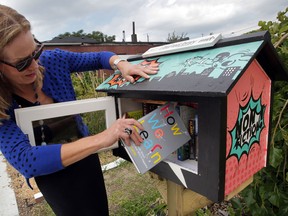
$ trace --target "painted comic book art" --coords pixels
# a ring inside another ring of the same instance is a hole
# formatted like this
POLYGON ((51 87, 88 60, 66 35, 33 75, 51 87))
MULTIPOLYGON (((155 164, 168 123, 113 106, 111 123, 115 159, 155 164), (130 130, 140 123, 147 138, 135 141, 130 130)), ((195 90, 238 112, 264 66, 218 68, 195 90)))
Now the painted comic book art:
POLYGON ((233 82, 238 77, 249 62, 261 44, 262 42, 258 41, 245 44, 222 47, 211 49, 187 52, 161 56, 156 58, 151 58, 136 60, 131 60, 131 64, 150 65, 159 65, 159 72, 155 75, 151 75, 149 80, 135 76, 136 83, 131 84, 131 83, 123 79, 119 71, 117 71, 101 84, 97 87, 97 91, 118 90, 139 90, 143 89, 153 91, 160 91, 167 90, 167 85, 175 85, 175 83, 180 83, 175 90, 184 92, 189 87, 190 90, 194 92, 225 92, 233 82))
POLYGON ((229 94, 227 100, 228 100, 227 115, 227 125, 226 162, 225 189, 225 195, 227 195, 251 177, 262 168, 266 166, 268 142, 269 121, 270 103, 271 81, 256 60, 254 60, 245 73, 237 83, 229 94))

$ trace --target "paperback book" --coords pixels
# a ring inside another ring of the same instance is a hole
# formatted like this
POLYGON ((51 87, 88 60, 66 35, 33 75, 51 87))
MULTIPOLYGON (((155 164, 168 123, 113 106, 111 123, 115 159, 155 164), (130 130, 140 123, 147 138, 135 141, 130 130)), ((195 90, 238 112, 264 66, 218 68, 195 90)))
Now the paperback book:
POLYGON ((122 141, 127 152, 139 173, 143 174, 155 166, 162 161, 168 156, 173 153, 179 148, 186 143, 191 139, 190 135, 188 131, 176 110, 173 103, 168 103, 161 106, 139 119, 138 121, 143 125, 144 129, 140 131, 139 129, 135 128, 136 130, 144 140, 140 146, 136 146, 134 142, 130 140, 131 145, 129 146, 126 145, 123 140, 122 141))

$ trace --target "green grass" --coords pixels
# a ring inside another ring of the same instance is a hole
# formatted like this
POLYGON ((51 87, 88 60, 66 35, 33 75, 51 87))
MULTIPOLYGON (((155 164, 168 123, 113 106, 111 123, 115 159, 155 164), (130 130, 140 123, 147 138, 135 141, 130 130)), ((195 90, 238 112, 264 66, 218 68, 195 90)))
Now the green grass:
POLYGON ((156 187, 155 180, 150 177, 148 173, 143 175, 138 173, 135 168, 134 165, 129 162, 123 162, 121 165, 114 169, 106 171, 104 174, 105 181, 108 197, 110 215, 112 216, 123 215, 127 216, 131 215, 136 216, 159 215, 165 215, 166 205, 163 200, 159 192, 156 187))
POLYGON ((155 215, 165 215, 164 213, 165 207, 166 209, 166 204, 161 202, 159 198, 160 195, 158 191, 154 190, 151 190, 146 193, 142 195, 134 197, 132 198, 134 199, 124 200, 120 205, 120 209, 117 213, 117 215, 135 216, 136 215, 140 216, 155 215))

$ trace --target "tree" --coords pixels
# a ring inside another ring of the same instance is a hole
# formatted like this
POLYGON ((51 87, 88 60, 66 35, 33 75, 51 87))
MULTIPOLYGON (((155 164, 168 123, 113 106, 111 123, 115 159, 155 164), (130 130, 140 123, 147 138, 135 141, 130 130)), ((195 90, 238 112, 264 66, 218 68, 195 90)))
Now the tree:
POLYGON ((77 37, 86 37, 91 38, 97 41, 98 42, 111 42, 115 41, 116 37, 115 35, 109 36, 99 31, 92 31, 92 33, 87 33, 89 34, 84 33, 84 30, 78 30, 80 31, 69 33, 71 32, 67 32, 63 34, 60 34, 56 37, 68 37, 72 36, 77 37))
POLYGON ((94 31, 91 33, 87 34, 87 37, 92 38, 99 42, 111 42, 115 41, 116 36, 115 35, 111 36, 106 35, 99 31, 94 31))
POLYGON ((167 40, 169 42, 176 42, 186 40, 190 39, 189 38, 188 36, 187 38, 187 33, 183 33, 180 35, 176 35, 175 30, 171 35, 169 32, 167 40))
MULTIPOLYGON (((271 141, 269 157, 269 162, 267 166, 254 176, 254 182, 239 195, 244 199, 236 198, 231 201, 238 214, 261 215, 288 215, 288 133, 288 88, 287 81, 276 81, 274 87, 273 113, 272 116, 271 141)), ((268 30, 271 35, 271 41, 276 49, 284 65, 288 70, 288 18, 286 15, 288 11, 288 7, 283 12, 279 12, 277 18, 277 22, 267 21, 269 22, 261 21, 259 22, 260 30, 268 30)))
POLYGON ((86 34, 82 32, 84 32, 84 30, 78 30, 80 31, 69 33, 71 32, 66 32, 63 34, 59 34, 58 37, 71 37, 69 36, 81 37, 86 36, 86 34))

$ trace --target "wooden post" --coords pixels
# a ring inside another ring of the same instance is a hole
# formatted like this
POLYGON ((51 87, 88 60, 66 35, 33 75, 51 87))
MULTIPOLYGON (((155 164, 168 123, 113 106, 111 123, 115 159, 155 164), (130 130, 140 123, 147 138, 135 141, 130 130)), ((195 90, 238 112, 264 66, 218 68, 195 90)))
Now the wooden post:
POLYGON ((168 215, 171 216, 187 216, 194 215, 197 210, 206 206, 213 203, 205 197, 201 195, 171 181, 167 180, 167 195, 168 215))
MULTIPOLYGON (((201 195, 173 182, 163 178, 154 173, 150 172, 150 177, 154 179, 156 186, 162 197, 167 204, 168 208, 168 216, 187 216, 194 215, 197 210, 213 203, 213 202, 204 196, 201 195)), ((246 187, 253 182, 253 176, 247 180, 235 190, 225 197, 225 201, 229 200, 236 195, 246 187)))
POLYGON ((189 216, 194 214, 197 210, 206 206, 213 203, 213 202, 209 200, 205 197, 184 187, 173 182, 163 178, 158 175, 151 172, 149 172, 151 178, 153 178, 156 183, 156 186, 162 197, 167 204, 168 208, 168 215, 171 216, 189 216))

